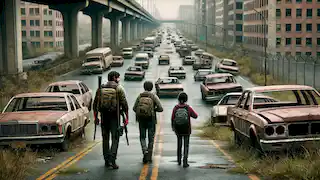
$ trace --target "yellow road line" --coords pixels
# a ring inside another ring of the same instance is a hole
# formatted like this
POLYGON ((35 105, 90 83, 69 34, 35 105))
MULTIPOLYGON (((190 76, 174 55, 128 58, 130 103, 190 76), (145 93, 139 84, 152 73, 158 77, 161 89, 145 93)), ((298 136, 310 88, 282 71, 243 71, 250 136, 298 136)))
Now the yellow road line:
POLYGON ((157 180, 158 176, 159 166, 162 153, 163 147, 163 136, 164 136, 162 132, 163 128, 163 124, 164 118, 163 119, 164 114, 162 112, 161 115, 160 121, 162 121, 158 124, 160 124, 160 131, 158 147, 159 154, 155 157, 155 161, 154 166, 152 170, 151 178, 149 179, 153 180, 157 180))
MULTIPOLYGON (((89 149, 85 152, 80 155, 74 159, 69 163, 67 164, 62 168, 59 170, 65 169, 69 167, 81 159, 85 156, 94 149, 92 148, 89 149)), ((56 174, 60 171, 58 171, 52 174, 52 175, 45 179, 46 180, 51 180, 58 176, 58 174, 56 174)))
MULTIPOLYGON (((217 149, 223 153, 226 158, 227 156, 227 159, 231 162, 235 164, 237 164, 229 154, 220 147, 220 145, 219 145, 213 140, 211 140, 211 142, 217 149)), ((253 174, 248 174, 249 179, 254 180, 260 180, 260 178, 253 174)))
MULTIPOLYGON (((146 180, 146 178, 148 174, 149 164, 144 164, 141 170, 141 171, 140 175, 139 180, 146 180)), ((154 139, 154 144, 157 140, 157 136, 159 132, 160 126, 159 122, 156 126, 156 131, 154 139)), ((153 155, 154 153, 156 148, 153 148, 153 155)))
POLYGON ((55 167, 51 169, 44 174, 37 178, 36 180, 42 180, 49 176, 50 176, 55 173, 59 170, 66 166, 69 163, 75 159, 79 156, 80 156, 85 153, 91 149, 99 143, 101 142, 96 142, 75 155, 69 158, 55 167))

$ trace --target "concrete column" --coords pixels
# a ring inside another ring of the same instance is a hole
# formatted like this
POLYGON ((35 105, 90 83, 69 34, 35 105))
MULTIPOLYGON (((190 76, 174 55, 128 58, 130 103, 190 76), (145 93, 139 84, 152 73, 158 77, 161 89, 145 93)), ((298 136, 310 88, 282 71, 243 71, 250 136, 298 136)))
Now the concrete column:
POLYGON ((90 15, 92 24, 91 23, 92 29, 91 35, 92 37, 92 48, 104 47, 103 46, 102 30, 103 18, 103 13, 99 12, 98 13, 92 14, 90 15))
POLYGON ((119 45, 119 22, 120 22, 118 17, 113 17, 115 18, 110 18, 110 40, 111 48, 117 48, 119 45))
POLYGON ((78 48, 79 44, 78 21, 78 12, 89 5, 88 1, 84 2, 82 2, 66 4, 56 5, 50 5, 49 8, 60 11, 62 13, 64 26, 64 53, 66 57, 70 58, 74 58, 79 56, 79 52, 78 48))
POLYGON ((137 37, 140 38, 142 37, 142 21, 140 21, 142 20, 138 21, 137 26, 137 37))
POLYGON ((19 73, 23 71, 22 60, 22 44, 21 29, 20 6, 20 0, 2 0, 0 3, 1 8, 0 21, 0 61, 0 75, 15 74, 19 73))
POLYGON ((131 33, 131 40, 136 40, 138 38, 137 35, 137 20, 133 20, 129 23, 131 23, 130 26, 131 24, 131 28, 130 31, 131 29, 130 35, 131 33))
POLYGON ((130 20, 126 19, 121 19, 122 25, 122 43, 126 44, 127 43, 130 41, 130 20))

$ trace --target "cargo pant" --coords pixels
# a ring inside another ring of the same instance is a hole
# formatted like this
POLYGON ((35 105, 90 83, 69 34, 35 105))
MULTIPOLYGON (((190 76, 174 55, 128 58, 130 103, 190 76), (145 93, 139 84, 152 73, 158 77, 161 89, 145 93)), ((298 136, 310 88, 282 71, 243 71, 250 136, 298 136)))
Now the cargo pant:
POLYGON ((105 120, 103 116, 103 122, 101 125, 103 141, 103 153, 104 159, 106 163, 115 163, 116 158, 117 160, 117 155, 119 143, 119 138, 120 138, 118 130, 119 125, 116 119, 114 119, 106 118, 109 116, 105 115, 105 120), (111 148, 110 145, 110 135, 111 137, 111 148))
POLYGON ((155 132, 156 126, 154 122, 150 120, 148 121, 141 121, 140 119, 139 123, 140 141, 142 150, 142 154, 144 154, 148 151, 147 160, 151 160, 153 151, 154 142, 155 132), (148 144, 147 146, 146 140, 147 134, 148 132, 148 144))
POLYGON ((177 134, 177 159, 178 163, 181 163, 182 155, 182 144, 184 145, 183 156, 183 163, 187 163, 188 161, 189 145, 190 135, 181 135, 177 134))

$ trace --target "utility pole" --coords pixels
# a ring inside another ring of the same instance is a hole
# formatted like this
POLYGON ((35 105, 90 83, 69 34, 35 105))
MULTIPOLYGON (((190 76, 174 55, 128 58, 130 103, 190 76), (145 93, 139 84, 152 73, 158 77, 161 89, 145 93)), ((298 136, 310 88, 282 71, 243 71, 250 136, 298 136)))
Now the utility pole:
POLYGON ((202 10, 201 13, 202 11, 201 17, 202 15, 202 34, 204 35, 205 39, 205 50, 207 51, 207 27, 206 23, 207 24, 207 0, 202 0, 202 4, 201 6, 202 10))

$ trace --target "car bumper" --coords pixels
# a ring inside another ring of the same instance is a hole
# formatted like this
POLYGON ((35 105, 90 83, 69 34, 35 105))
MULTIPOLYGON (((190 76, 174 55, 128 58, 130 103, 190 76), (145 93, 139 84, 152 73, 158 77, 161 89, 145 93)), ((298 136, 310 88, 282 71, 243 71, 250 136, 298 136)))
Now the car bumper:
POLYGON ((0 145, 4 146, 8 145, 11 146, 15 146, 15 144, 20 144, 27 145, 38 144, 36 145, 43 144, 49 144, 62 143, 64 140, 64 135, 62 134, 58 135, 54 135, 36 136, 18 137, 0 137, 0 145))
POLYGON ((186 74, 169 74, 169 77, 184 78, 186 77, 186 74))
POLYGON ((160 62, 159 60, 159 65, 166 65, 170 64, 169 61, 170 60, 161 60, 160 62))
POLYGON ((139 66, 145 69, 146 69, 150 66, 147 64, 135 64, 135 66, 139 66))
POLYGON ((292 150, 296 148, 301 148, 299 147, 305 146, 309 144, 312 146, 313 143, 316 142, 320 141, 320 137, 316 137, 312 138, 300 138, 290 139, 272 140, 260 140, 260 144, 262 149, 265 151, 277 151, 292 150))
POLYGON ((114 62, 110 65, 113 67, 119 67, 123 65, 123 62, 114 62))
POLYGON ((223 96, 223 95, 219 96, 205 96, 205 100, 208 101, 216 101, 220 100, 223 96))
POLYGON ((103 69, 81 69, 81 73, 84 74, 89 74, 98 73, 102 73, 103 71, 103 69))
POLYGON ((143 79, 143 76, 135 76, 125 75, 125 80, 139 80, 143 79))
POLYGON ((233 71, 222 69, 217 69, 217 72, 224 73, 229 73, 233 75, 237 75, 240 73, 238 72, 233 71))

